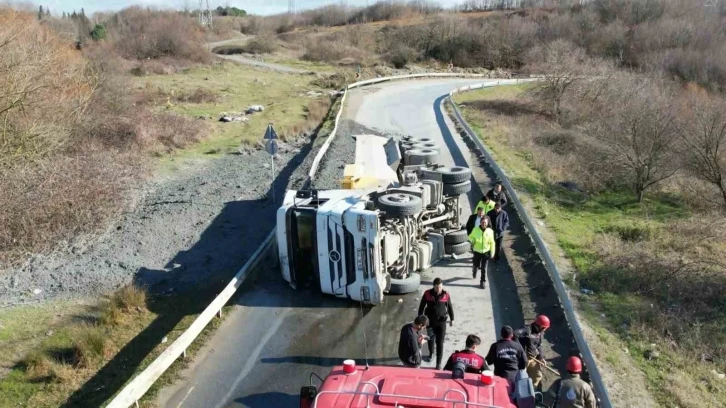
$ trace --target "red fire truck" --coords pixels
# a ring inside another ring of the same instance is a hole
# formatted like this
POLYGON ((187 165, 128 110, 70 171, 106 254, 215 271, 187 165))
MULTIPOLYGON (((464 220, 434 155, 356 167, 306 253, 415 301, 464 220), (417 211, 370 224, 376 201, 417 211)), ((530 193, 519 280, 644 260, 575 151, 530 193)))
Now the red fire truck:
POLYGON ((535 408, 535 399, 531 380, 525 376, 510 386, 504 378, 494 377, 490 370, 480 374, 460 373, 424 368, 411 368, 399 366, 372 366, 356 367, 354 360, 346 360, 342 366, 333 367, 319 388, 312 385, 302 388, 300 396, 300 408, 371 408, 388 407, 411 408, 471 408, 475 407, 498 408, 535 408))

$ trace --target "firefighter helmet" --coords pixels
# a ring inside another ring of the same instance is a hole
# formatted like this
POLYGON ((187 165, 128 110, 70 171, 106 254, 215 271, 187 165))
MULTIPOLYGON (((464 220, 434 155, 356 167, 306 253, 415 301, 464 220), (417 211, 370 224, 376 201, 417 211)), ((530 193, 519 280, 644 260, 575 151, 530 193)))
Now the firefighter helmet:
POLYGON ((580 373, 582 370, 582 363, 580 358, 578 357, 572 356, 567 360, 566 367, 567 371, 571 372, 572 373, 580 373))

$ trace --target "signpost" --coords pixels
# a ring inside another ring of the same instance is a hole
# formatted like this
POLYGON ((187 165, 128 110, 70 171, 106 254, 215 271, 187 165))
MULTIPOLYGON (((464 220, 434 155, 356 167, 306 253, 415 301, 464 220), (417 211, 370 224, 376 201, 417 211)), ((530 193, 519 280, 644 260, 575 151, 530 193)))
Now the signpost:
POLYGON ((275 189, 274 182, 275 178, 274 161, 274 155, 279 151, 279 146, 277 141, 278 137, 271 123, 267 127, 263 138, 268 141, 265 143, 265 147, 266 151, 270 154, 271 160, 271 184, 272 196, 273 204, 275 201, 275 189))

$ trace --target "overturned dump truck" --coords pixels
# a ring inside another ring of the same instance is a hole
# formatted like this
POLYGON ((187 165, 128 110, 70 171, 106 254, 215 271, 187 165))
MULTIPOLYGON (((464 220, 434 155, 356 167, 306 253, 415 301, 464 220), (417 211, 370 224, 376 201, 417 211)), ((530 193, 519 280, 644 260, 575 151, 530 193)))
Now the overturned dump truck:
POLYGON ((341 189, 288 191, 277 213, 277 238, 282 277, 295 288, 312 286, 325 293, 374 305, 381 304, 384 294, 403 294, 415 291, 421 286, 419 272, 429 267, 448 254, 461 254, 469 250, 467 235, 462 226, 460 196, 470 191, 471 170, 463 167, 444 167, 437 164, 438 148, 431 140, 408 137, 400 141, 373 135, 360 135, 356 138, 356 159, 354 164, 346 166, 341 189))

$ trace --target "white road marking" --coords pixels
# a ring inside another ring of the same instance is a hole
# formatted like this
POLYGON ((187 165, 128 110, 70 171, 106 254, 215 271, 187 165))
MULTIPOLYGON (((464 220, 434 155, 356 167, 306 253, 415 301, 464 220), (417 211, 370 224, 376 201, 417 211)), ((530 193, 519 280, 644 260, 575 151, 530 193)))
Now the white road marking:
POLYGON ((265 345, 277 331, 282 324, 285 318, 291 309, 287 308, 279 316, 264 336, 259 342, 257 346, 247 360, 240 373, 222 400, 214 408, 221 408, 225 406, 227 402, 235 392, 240 384, 249 373, 258 359, 265 345))
POLYGON ((177 408, 180 408, 189 396, 194 389, 198 383, 196 381, 195 384, 191 387, 190 388, 183 399, 180 402, 177 406, 177 408))

